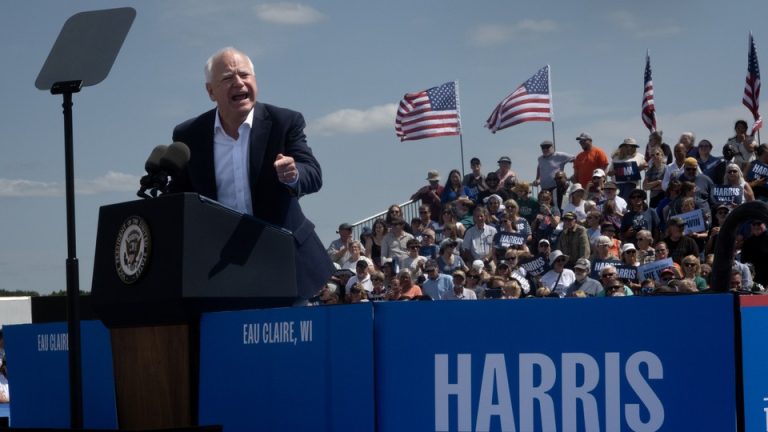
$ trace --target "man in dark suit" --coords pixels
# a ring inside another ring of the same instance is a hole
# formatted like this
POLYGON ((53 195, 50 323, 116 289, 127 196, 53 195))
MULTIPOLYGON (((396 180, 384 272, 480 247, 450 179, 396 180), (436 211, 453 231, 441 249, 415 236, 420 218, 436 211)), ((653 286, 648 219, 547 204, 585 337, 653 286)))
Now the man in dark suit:
POLYGON ((211 100, 216 103, 216 108, 175 127, 172 140, 186 143, 190 147, 191 155, 186 171, 171 186, 172 191, 192 191, 216 200, 243 213, 247 213, 267 222, 283 227, 293 232, 296 249, 295 263, 297 287, 302 298, 312 297, 328 281, 333 271, 333 266, 312 224, 303 214, 298 201, 300 196, 318 191, 322 184, 321 169, 306 142, 304 119, 300 113, 255 101, 258 91, 252 62, 246 55, 232 48, 225 48, 213 55, 205 65, 206 89, 211 100))

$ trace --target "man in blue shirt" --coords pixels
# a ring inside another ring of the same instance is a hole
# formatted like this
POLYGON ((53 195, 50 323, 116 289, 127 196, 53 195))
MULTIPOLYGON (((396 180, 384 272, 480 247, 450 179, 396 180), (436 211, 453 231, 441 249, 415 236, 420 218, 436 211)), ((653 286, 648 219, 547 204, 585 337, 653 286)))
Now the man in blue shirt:
POLYGON ((452 276, 440 273, 438 267, 436 260, 429 260, 424 267, 424 272, 426 273, 427 277, 422 286, 423 293, 435 300, 441 300, 445 299, 447 295, 453 291, 454 285, 452 276))

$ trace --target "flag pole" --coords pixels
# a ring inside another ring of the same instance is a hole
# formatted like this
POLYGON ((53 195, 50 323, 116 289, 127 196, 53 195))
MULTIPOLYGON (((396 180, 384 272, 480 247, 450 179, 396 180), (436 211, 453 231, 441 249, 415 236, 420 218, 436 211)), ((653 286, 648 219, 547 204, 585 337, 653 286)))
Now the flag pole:
POLYGON ((553 147, 556 151, 557 149, 555 137, 555 123, 553 119, 551 122, 552 135, 553 147))
POLYGON ((548 83, 550 100, 549 101, 550 106, 551 122, 553 148, 556 152, 557 148, 555 134, 554 108, 552 93, 553 93, 551 75, 551 68, 549 64, 547 65, 548 77, 548 83))
POLYGON ((461 158, 461 165, 462 179, 463 179, 465 175, 464 170, 464 160, 463 141, 463 135, 461 132, 459 135, 460 140, 461 158))
POLYGON ((460 162, 462 178, 465 176, 464 163, 463 137, 461 125, 461 113, 460 109, 459 88, 459 83, 458 79, 455 80, 456 98, 456 104, 457 114, 459 125, 460 154, 460 162))

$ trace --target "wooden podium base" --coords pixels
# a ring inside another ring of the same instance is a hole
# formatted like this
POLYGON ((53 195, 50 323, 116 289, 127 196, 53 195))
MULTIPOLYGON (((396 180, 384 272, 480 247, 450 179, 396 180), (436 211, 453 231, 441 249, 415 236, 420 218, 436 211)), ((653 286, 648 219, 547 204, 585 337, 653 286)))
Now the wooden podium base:
POLYGON ((112 350, 117 402, 118 423, 121 430, 139 430, 177 428, 184 428, 196 425, 197 411, 197 402, 198 338, 196 325, 182 324, 158 326, 118 328, 111 329, 112 350))

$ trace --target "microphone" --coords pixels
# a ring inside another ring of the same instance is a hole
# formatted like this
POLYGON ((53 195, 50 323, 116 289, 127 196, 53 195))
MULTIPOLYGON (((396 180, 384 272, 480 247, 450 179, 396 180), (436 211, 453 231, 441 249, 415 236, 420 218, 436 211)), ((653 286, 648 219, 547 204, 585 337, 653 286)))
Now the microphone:
POLYGON ((154 148, 145 162, 145 169, 147 174, 141 178, 139 191, 137 191, 137 195, 142 198, 153 198, 157 197, 158 193, 164 194, 168 192, 169 188, 169 175, 172 179, 182 173, 189 161, 191 153, 187 145, 182 142, 175 142, 168 146, 164 145, 159 145, 154 148))
POLYGON ((190 149, 184 142, 175 142, 168 146, 159 161, 159 167, 166 172, 172 177, 176 177, 184 170, 190 159, 190 149))
POLYGON ((145 163, 145 169, 147 173, 157 173, 160 169, 160 162, 162 157, 165 153, 168 147, 169 146, 163 145, 157 145, 152 151, 148 157, 145 163))
POLYGON ((148 173, 140 179, 140 188, 137 192, 137 196, 144 198, 156 197, 158 192, 167 186, 167 174, 161 171, 160 160, 167 150, 168 146, 164 145, 158 145, 152 150, 145 163, 145 171, 148 173), (146 191, 150 189, 151 197, 146 191))

